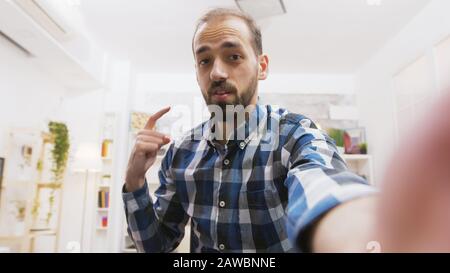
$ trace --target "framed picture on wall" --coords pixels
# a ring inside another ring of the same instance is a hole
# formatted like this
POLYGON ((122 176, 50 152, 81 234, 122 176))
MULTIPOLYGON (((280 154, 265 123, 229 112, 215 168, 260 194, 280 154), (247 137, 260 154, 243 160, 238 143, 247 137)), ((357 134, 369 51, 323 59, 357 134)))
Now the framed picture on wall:
POLYGON ((348 154, 366 154, 367 152, 367 146, 366 139, 365 128, 361 127, 359 128, 346 129, 344 135, 344 141, 345 153, 348 154))
POLYGON ((40 132, 26 129, 18 129, 11 131, 10 136, 7 159, 8 159, 8 168, 5 172, 4 180, 8 183, 27 182, 33 181, 37 172, 38 151, 40 142, 40 132))

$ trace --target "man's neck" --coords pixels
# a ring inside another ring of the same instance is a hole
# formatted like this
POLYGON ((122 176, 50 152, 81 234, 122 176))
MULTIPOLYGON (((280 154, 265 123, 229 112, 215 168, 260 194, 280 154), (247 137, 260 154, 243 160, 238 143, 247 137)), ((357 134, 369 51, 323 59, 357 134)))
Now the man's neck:
MULTIPOLYGON (((216 140, 219 144, 224 145, 226 145, 229 141, 232 136, 236 138, 238 136, 232 133, 244 123, 249 121, 250 116, 256 106, 256 104, 249 104, 245 109, 245 119, 239 119, 234 115, 232 119, 219 120, 216 124, 218 129, 217 134, 217 135, 222 137, 220 138, 222 139, 216 140)), ((224 116, 226 116, 226 113, 224 113, 224 116)))

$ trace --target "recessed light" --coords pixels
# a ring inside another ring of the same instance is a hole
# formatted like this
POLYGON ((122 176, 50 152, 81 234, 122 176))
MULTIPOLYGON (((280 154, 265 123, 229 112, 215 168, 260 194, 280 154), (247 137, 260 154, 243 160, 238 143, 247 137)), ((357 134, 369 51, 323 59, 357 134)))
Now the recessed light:
POLYGON ((241 10, 249 14, 254 18, 257 19, 284 14, 286 13, 286 9, 282 0, 235 0, 237 6, 241 10))

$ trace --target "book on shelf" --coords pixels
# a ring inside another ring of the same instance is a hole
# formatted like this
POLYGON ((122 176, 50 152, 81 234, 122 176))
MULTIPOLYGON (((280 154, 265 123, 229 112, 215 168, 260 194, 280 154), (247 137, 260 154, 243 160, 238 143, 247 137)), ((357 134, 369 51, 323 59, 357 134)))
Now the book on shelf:
POLYGON ((107 228, 108 226, 108 218, 107 216, 103 216, 101 219, 101 227, 103 228, 107 228))
POLYGON ((100 186, 109 186, 111 182, 111 175, 109 174, 104 174, 102 177, 100 186))
POLYGON ((110 198, 109 191, 107 190, 99 190, 98 193, 98 207, 101 208, 109 208, 109 204, 110 198))
POLYGON ((101 156, 104 159, 110 159, 112 155, 112 145, 113 141, 110 139, 105 139, 102 141, 101 156))

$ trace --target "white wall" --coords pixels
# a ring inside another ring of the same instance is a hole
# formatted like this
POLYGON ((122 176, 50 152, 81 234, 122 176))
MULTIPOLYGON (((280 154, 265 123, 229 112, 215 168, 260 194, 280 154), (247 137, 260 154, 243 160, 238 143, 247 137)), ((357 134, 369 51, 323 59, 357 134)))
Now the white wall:
POLYGON ((0 156, 4 156, 6 151, 7 135, 8 128, 13 127, 22 127, 42 129, 47 127, 46 121, 57 117, 58 108, 61 104, 61 99, 65 90, 34 64, 34 60, 25 56, 23 53, 12 46, 5 40, 0 37, 0 133, 0 156))
POLYGON ((450 9, 450 0, 434 0, 426 7, 392 39, 383 46, 356 74, 356 90, 361 121, 361 125, 366 126, 369 148, 369 152, 374 155, 374 162, 375 180, 381 180, 390 155, 395 147, 396 135, 395 114, 392 77, 423 54, 427 55, 433 60, 433 46, 450 34, 450 17, 447 13, 450 9))

